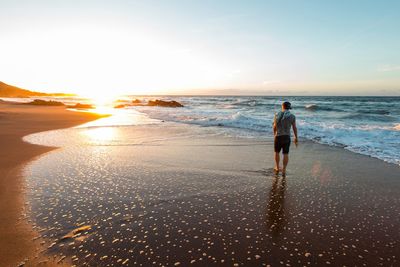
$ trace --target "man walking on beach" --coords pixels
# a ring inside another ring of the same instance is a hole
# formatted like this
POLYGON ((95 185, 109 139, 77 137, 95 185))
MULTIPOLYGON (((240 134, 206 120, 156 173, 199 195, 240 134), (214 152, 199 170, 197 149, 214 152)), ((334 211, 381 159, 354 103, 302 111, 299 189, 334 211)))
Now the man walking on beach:
POLYGON ((286 168, 289 160, 289 156, 288 156, 291 139, 290 138, 290 131, 292 127, 295 137, 294 142, 297 147, 298 142, 297 129, 296 124, 296 120, 295 115, 291 114, 289 110, 291 109, 291 102, 284 102, 282 105, 282 110, 277 114, 275 114, 273 126, 274 136, 275 165, 274 170, 277 173, 279 173, 280 152, 282 149, 283 155, 283 162, 282 175, 285 176, 286 174, 286 168))

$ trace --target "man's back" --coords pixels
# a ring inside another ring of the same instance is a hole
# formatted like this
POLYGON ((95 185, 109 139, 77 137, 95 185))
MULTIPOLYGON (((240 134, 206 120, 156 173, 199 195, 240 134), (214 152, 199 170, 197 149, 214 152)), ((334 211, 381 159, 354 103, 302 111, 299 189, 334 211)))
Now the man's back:
POLYGON ((286 135, 290 136, 290 130, 292 126, 295 122, 295 115, 291 114, 290 111, 284 110, 286 111, 280 111, 277 115, 275 119, 277 131, 276 135, 279 136, 286 135))

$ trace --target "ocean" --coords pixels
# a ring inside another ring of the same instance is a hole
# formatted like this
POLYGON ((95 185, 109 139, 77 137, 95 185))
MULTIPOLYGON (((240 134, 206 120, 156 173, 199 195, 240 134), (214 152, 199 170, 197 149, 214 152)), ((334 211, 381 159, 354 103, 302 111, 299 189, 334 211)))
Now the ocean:
POLYGON ((147 107, 135 107, 134 109, 147 115, 151 118, 160 120, 199 125, 206 127, 217 127, 224 131, 244 137, 265 137, 272 136, 272 125, 274 114, 280 110, 280 106, 283 101, 290 101, 293 107, 292 113, 296 115, 300 138, 314 141, 323 144, 338 146, 351 151, 380 159, 391 163, 400 164, 400 97, 326 97, 322 96, 310 97, 285 97, 253 96, 240 97, 236 96, 228 97, 221 96, 213 97, 176 97, 172 98, 186 105, 181 109, 171 109, 147 107))
MULTIPOLYGON (((115 116, 111 119, 104 119, 97 123, 90 123, 82 127, 90 127, 99 126, 114 127, 153 123, 171 122, 208 127, 216 132, 234 136, 249 138, 272 138, 272 124, 275 113, 280 111, 280 106, 283 101, 290 101, 293 108, 291 112, 296 115, 300 140, 309 140, 319 143, 342 148, 357 153, 373 157, 391 163, 400 164, 400 97, 372 97, 326 96, 302 96, 286 97, 264 96, 178 96, 148 97, 126 96, 125 102, 138 98, 144 101, 156 98, 171 100, 175 100, 183 104, 184 108, 173 108, 138 106, 116 110, 111 108, 101 110, 105 112, 111 112, 115 116)), ((67 104, 89 101, 81 98, 57 98, 67 104)))

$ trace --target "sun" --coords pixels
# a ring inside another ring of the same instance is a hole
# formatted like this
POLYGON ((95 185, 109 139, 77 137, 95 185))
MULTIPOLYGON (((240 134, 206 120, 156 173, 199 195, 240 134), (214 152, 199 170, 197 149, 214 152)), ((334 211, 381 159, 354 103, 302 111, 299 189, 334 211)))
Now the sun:
POLYGON ((88 98, 92 105, 93 105, 96 107, 108 107, 113 106, 113 105, 118 99, 118 95, 106 94, 99 94, 95 95, 90 95, 84 96, 88 98))
POLYGON ((90 112, 93 112, 99 114, 106 114, 113 115, 116 111, 114 107, 120 98, 121 99, 122 99, 121 95, 117 94, 113 94, 113 92, 109 92, 99 91, 95 93, 87 92, 86 92, 79 94, 77 94, 78 98, 80 98, 84 99, 84 103, 91 105, 90 112))

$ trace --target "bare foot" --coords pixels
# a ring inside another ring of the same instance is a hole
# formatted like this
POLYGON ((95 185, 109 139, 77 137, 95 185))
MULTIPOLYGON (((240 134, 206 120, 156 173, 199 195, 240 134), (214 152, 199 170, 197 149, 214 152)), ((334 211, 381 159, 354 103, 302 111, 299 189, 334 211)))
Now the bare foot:
POLYGON ((282 169, 282 176, 286 176, 286 170, 284 169, 282 169))
POLYGON ((279 172, 279 168, 275 167, 274 170, 275 174, 278 174, 279 172))

